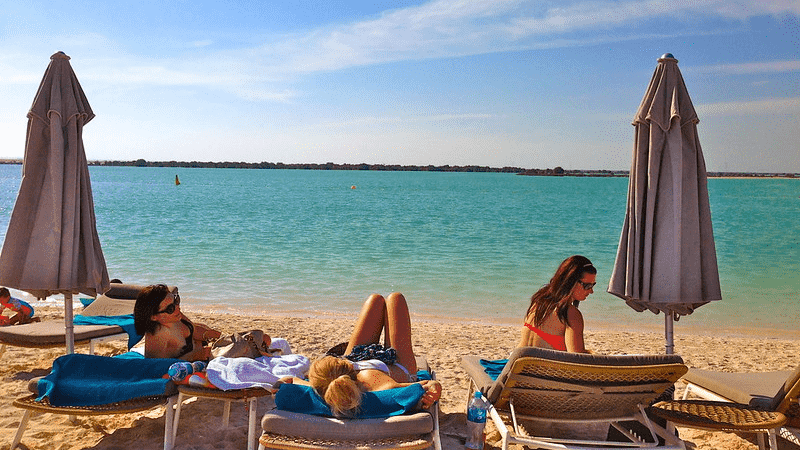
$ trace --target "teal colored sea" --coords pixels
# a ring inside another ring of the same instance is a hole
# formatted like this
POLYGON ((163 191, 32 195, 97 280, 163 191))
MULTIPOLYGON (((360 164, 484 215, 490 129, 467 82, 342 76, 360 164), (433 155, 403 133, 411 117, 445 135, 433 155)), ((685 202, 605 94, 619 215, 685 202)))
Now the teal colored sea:
MULTIPOLYGON (((626 202, 628 178, 527 177, 510 174, 103 167, 90 167, 98 230, 110 277, 133 283, 163 282, 178 285, 188 309, 265 314, 355 314, 368 293, 404 292, 416 317, 519 324, 531 294, 548 280, 561 260, 574 253, 589 257, 599 269, 596 291, 582 306, 588 328, 629 329, 633 331, 663 329, 663 316, 632 311, 623 301, 605 292, 619 239, 626 202)), ((795 337, 800 316, 800 179, 736 179, 709 179, 709 189, 723 300, 707 304, 675 324, 677 335, 682 329, 723 334, 751 333, 795 337)), ((0 165, 0 238, 4 238, 21 177, 21 165, 0 165)))

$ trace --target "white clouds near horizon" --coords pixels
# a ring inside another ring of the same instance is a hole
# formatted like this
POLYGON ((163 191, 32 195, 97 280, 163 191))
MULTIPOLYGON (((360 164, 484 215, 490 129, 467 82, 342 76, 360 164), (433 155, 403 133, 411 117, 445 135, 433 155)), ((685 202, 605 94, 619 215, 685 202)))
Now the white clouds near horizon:
MULTIPOLYGON (((241 117, 239 124, 220 123, 221 134, 243 132, 273 136, 280 131, 297 138, 296 148, 304 147, 304 139, 324 148, 325 136, 294 135, 292 129, 322 134, 334 127, 352 127, 350 141, 369 143, 346 154, 321 151, 329 160, 378 154, 399 159, 421 154, 410 134, 423 123, 438 122, 451 141, 465 120, 487 121, 488 142, 513 148, 513 155, 524 154, 524 137, 538 134, 513 127, 544 127, 542 131, 557 146, 559 123, 568 123, 566 106, 552 104, 550 116, 525 118, 522 111, 549 107, 541 103, 551 95, 569 103, 603 104, 607 99, 589 100, 592 95, 619 97, 596 89, 594 79, 585 86, 561 86, 552 78, 582 70, 614 80, 631 57, 655 41, 662 52, 678 46, 683 74, 699 83, 716 76, 737 87, 725 93, 713 92, 697 105, 711 114, 795 114, 799 94, 791 89, 800 72, 797 51, 724 53, 701 50, 702 41, 720 41, 746 35, 755 22, 767 19, 797 24, 800 2, 724 1, 498 1, 436 0, 379 12, 352 13, 346 18, 326 23, 309 20, 306 26, 260 29, 248 21, 252 34, 233 28, 193 28, 166 11, 161 28, 148 34, 146 18, 158 11, 156 6, 131 19, 145 24, 143 30, 120 30, 112 26, 62 29, 49 33, 45 24, 33 28, 40 34, 37 41, 19 24, 5 27, 15 33, 1 36, 0 89, 37 85, 44 67, 43 53, 64 50, 73 57, 73 65, 85 90, 92 90, 118 114, 135 113, 146 102, 169 113, 154 113, 178 127, 192 127, 192 120, 173 117, 180 104, 192 111, 198 126, 207 126, 218 118, 204 115, 215 111, 241 117), (408 131, 381 130, 399 152, 391 156, 377 150, 376 139, 359 139, 356 134, 376 132, 368 127, 402 123, 408 131), (489 64, 505 64, 513 54, 526 58, 541 53, 548 56, 547 65, 528 68, 519 60, 507 68, 519 74, 516 80, 501 71, 493 81, 489 64), (621 62, 576 59, 594 47, 621 62), (739 92, 737 77, 749 77, 745 82, 761 88, 751 93, 739 92), (255 113, 268 121, 263 128, 244 129, 255 113), (475 63, 474 73, 486 72, 486 83, 458 70, 475 63), (771 89, 782 80, 752 77, 788 76, 788 88, 778 92, 771 89), (516 93, 506 94, 507 86, 529 78, 531 82, 516 93), (463 87, 445 82, 449 78, 462 80, 463 87), (173 22, 178 33, 163 35, 173 22), (504 145, 498 136, 517 136, 504 145), (548 59, 563 53, 563 61, 548 59), (484 94, 473 90, 485 86, 484 94)), ((275 149, 259 148, 254 138, 251 160, 274 160, 275 149)), ((193 146, 212 160, 227 159, 201 141, 193 146)), ((199 3, 193 13, 230 14, 211 4, 199 3)), ((135 154, 143 137, 132 137, 118 153, 135 154)), ((9 105, 28 108, 33 93, 11 97, 9 105)), ((475 164, 503 165, 502 155, 490 152, 475 164)), ((651 72, 657 55, 650 51, 646 65, 635 72, 651 72)), ((619 105, 608 111, 607 122, 631 107, 619 105)), ((281 157, 290 158, 292 142, 282 139, 281 157)), ((10 21, 33 13, 20 7, 12 11, 10 21)), ((640 98, 647 80, 625 95, 640 98)), ((241 16, 264 14, 257 9, 240 12, 241 16)), ((608 164, 621 158, 610 156, 596 164, 608 164)), ((574 165, 582 162, 577 150, 572 150, 574 165)), ((599 147, 617 147, 620 137, 599 147)), ((439 145, 446 145, 447 138, 430 138, 439 145)), ((570 82, 581 83, 580 78, 565 76, 570 82)), ((0 131, 12 131, 9 120, 0 131)), ((220 21, 236 23, 236 15, 220 21)), ((538 166, 534 159, 521 165, 538 166)), ((191 142, 181 146, 188 153, 191 142)), ((7 111, 0 119, 13 117, 7 111)))

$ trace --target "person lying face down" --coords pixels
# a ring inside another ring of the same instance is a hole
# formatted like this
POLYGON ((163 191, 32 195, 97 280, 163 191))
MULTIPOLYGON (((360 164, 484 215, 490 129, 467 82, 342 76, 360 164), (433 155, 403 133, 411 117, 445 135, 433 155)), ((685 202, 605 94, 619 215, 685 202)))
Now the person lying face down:
POLYGON ((144 336, 145 342, 145 357, 152 358, 177 358, 189 361, 208 361, 211 355, 210 347, 206 345, 207 341, 220 338, 220 332, 200 323, 195 323, 188 319, 180 310, 180 297, 177 291, 171 292, 167 286, 163 284, 149 285, 141 291, 137 297, 134 309, 134 323, 136 332, 144 336))

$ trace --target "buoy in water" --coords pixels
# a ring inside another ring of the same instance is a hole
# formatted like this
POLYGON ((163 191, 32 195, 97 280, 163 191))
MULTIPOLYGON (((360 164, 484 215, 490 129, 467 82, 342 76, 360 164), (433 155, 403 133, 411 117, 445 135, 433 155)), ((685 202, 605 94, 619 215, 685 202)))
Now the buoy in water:
POLYGON ((349 188, 352 189, 353 189, 353 190, 357 188, 355 187, 357 186, 353 185, 349 188))
POLYGON ((180 183, 178 175, 176 173, 175 180, 175 186, 180 185, 180 183))

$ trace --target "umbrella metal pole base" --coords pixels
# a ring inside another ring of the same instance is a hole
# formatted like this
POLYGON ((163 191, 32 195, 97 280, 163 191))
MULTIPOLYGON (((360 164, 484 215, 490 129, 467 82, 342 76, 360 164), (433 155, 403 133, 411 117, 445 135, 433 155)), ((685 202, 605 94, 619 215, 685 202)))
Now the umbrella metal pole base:
POLYGON ((65 311, 65 324, 66 346, 66 353, 70 354, 74 353, 74 328, 73 319, 74 321, 73 312, 73 297, 72 293, 64 293, 65 311))
POLYGON ((673 320, 673 313, 670 311, 664 311, 665 317, 665 339, 666 343, 665 354, 674 354, 673 327, 674 323, 673 320))

